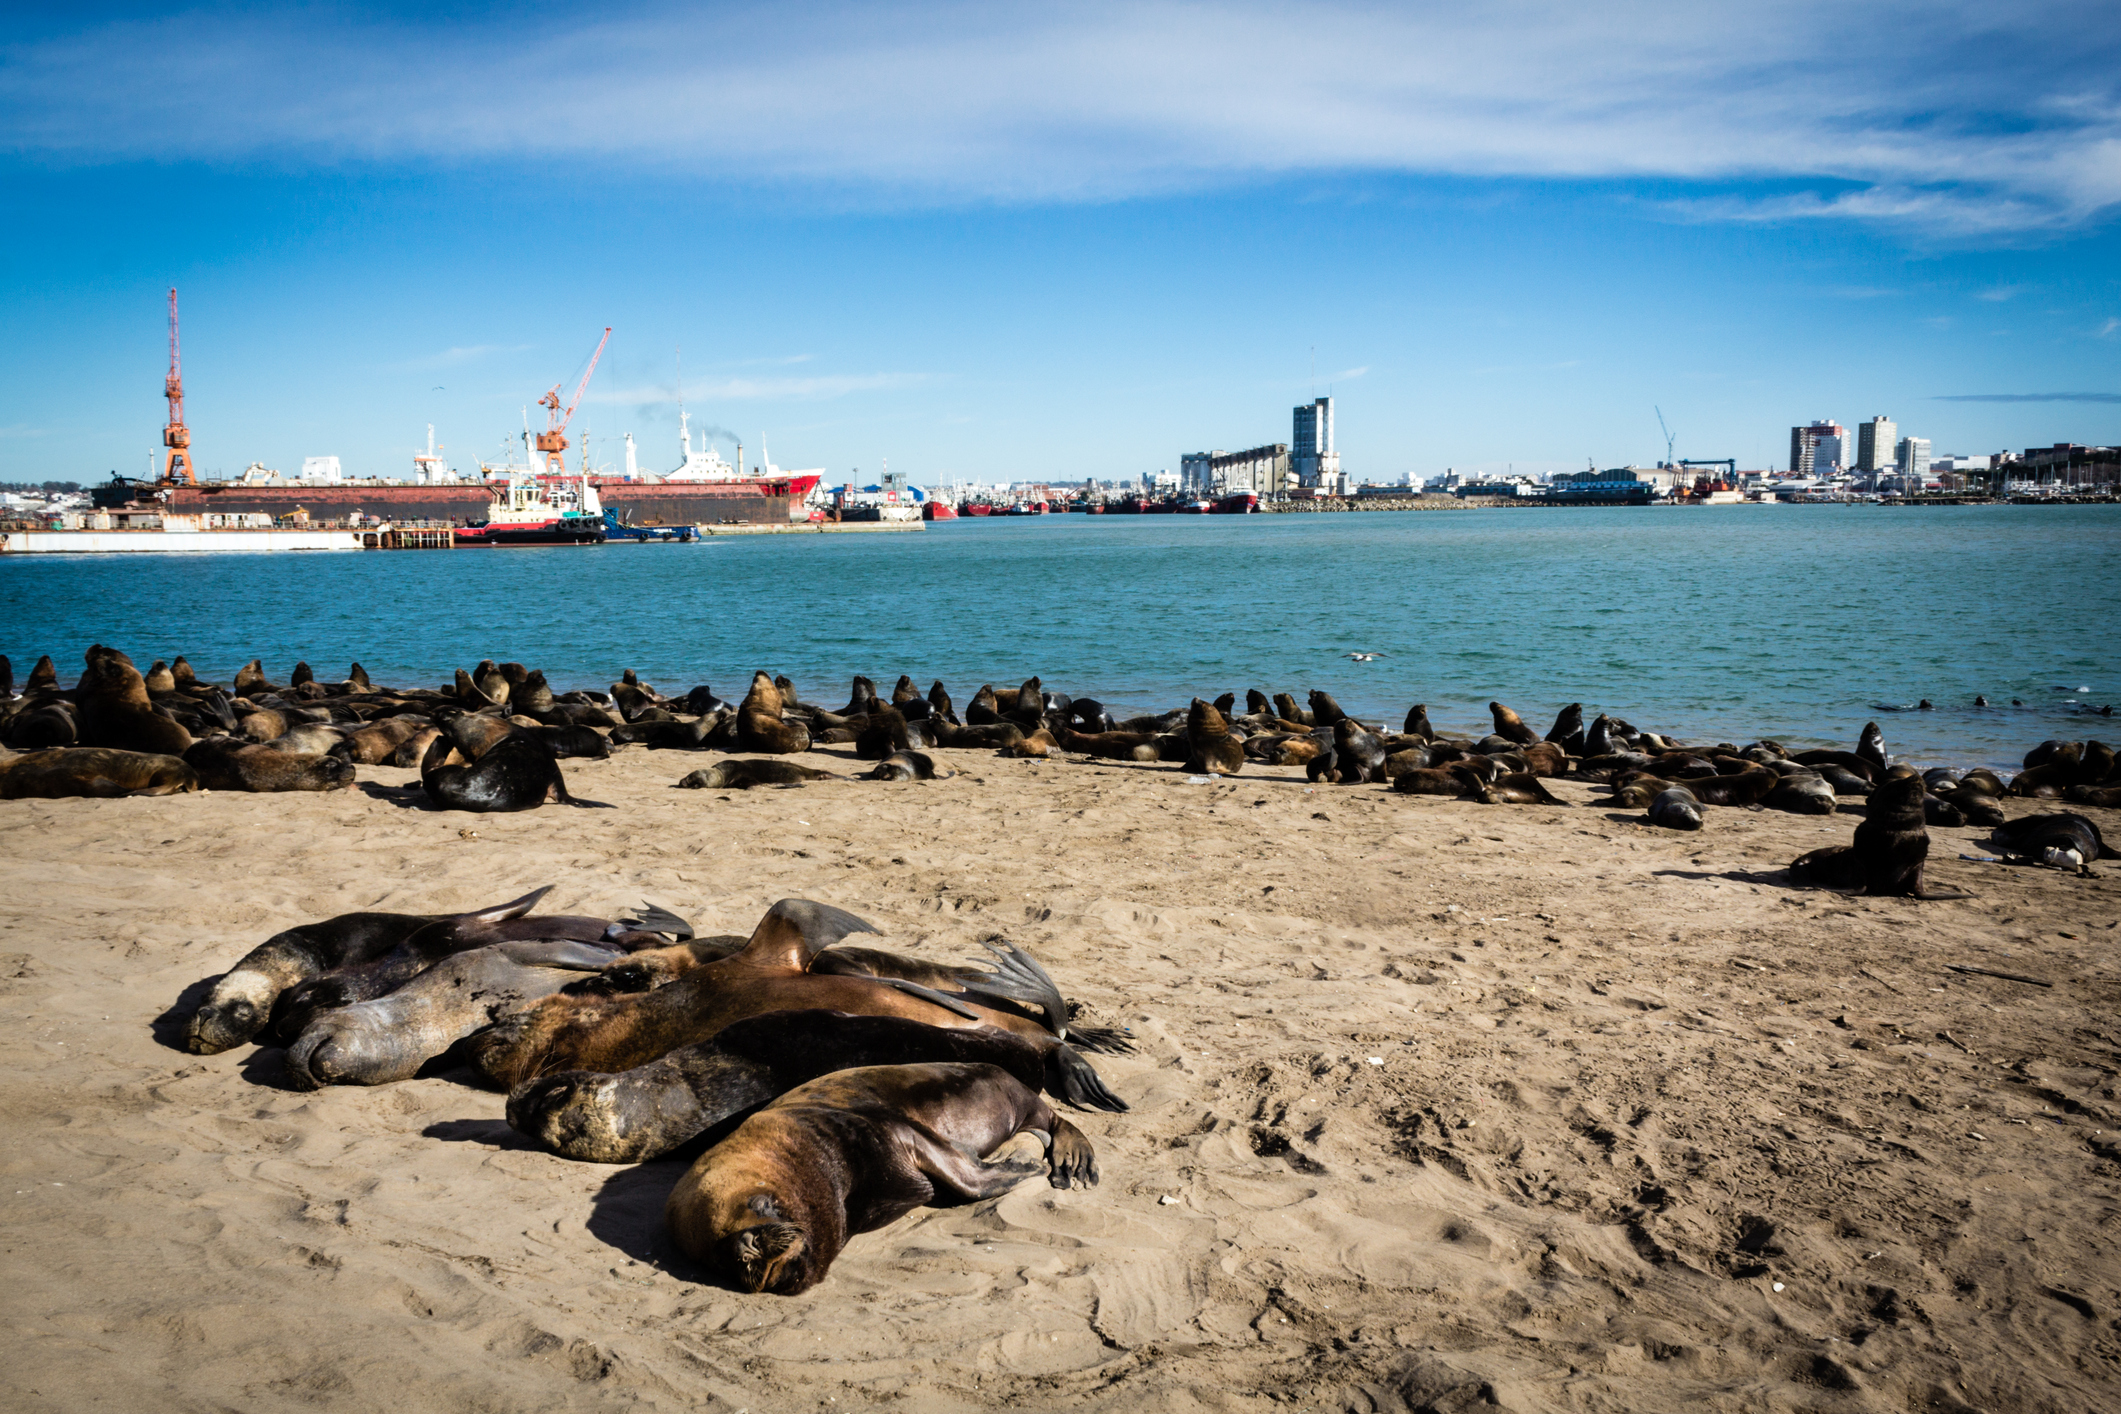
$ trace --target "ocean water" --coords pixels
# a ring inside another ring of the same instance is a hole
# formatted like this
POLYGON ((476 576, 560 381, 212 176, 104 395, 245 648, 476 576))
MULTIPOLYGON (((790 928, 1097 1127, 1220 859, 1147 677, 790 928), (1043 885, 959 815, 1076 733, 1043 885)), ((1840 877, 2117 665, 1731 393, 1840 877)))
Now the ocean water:
POLYGON ((1485 731, 1490 698, 1510 704, 1541 732, 1568 701, 1687 739, 1851 745, 1865 720, 1880 720, 1890 751, 1924 763, 2009 764, 2047 737, 2121 736, 2121 721, 2085 711, 2121 701, 2121 507, 1956 507, 1729 506, 1216 517, 1061 516, 953 521, 916 534, 721 537, 700 544, 348 554, 10 557, 0 561, 0 644, 20 678, 47 652, 70 683, 89 643, 118 645, 142 665, 184 653, 203 677, 224 681, 255 655, 278 680, 301 658, 329 681, 358 659, 379 684, 437 685, 484 657, 542 667, 555 688, 608 685, 627 666, 667 693, 704 682, 734 699, 756 666, 791 676, 806 700, 841 706, 852 674, 945 682, 961 707, 983 681, 1009 686, 1036 672, 1049 689, 1098 698, 1119 712, 1183 705, 1194 695, 1325 688, 1349 711, 1398 723, 1411 702, 1425 702, 1437 728, 1485 731))

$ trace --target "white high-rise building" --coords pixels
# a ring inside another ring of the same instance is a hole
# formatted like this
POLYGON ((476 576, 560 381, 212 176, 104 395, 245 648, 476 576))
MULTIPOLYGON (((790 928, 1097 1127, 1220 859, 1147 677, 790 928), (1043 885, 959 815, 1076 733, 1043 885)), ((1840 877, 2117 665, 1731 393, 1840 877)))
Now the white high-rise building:
POLYGON ((1294 409, 1294 418, 1290 470, 1298 485, 1334 495, 1346 495, 1346 478, 1342 472, 1335 444, 1333 406, 1331 397, 1324 397, 1294 409))
POLYGON ((1858 471, 1874 474, 1889 468, 1896 447, 1897 425, 1887 417, 1879 415, 1859 426, 1856 465, 1858 471))
POLYGON ((1927 475, 1931 467, 1931 443, 1929 439, 1909 437, 1899 440, 1896 450, 1896 465, 1901 476, 1909 478, 1921 478, 1927 475))
POLYGON ((1792 476, 1809 477, 1825 475, 1841 470, 1846 452, 1846 430, 1838 424, 1823 419, 1806 426, 1792 427, 1789 469, 1792 476))

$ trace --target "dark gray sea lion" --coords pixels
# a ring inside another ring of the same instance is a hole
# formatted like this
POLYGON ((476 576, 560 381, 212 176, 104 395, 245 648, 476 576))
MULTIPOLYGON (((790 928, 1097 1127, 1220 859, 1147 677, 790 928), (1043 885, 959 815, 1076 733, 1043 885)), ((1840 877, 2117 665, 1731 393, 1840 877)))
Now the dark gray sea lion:
POLYGON ((1610 754, 1621 748, 1614 738, 1612 731, 1612 719, 1603 713, 1595 718, 1587 729, 1581 755, 1587 758, 1596 758, 1610 754))
POLYGON ((785 760, 736 759, 718 762, 714 766, 694 771, 676 783, 681 787, 705 789, 747 789, 757 786, 798 785, 813 781, 846 779, 832 772, 810 768, 785 760))
POLYGON ((953 749, 976 748, 1002 749, 1025 739, 1022 729, 1012 722, 998 721, 987 725, 939 728, 935 745, 953 749))
POLYGON ((534 809, 550 801, 571 805, 596 805, 569 795, 556 757, 544 743, 514 727, 468 764, 445 764, 461 734, 457 726, 471 720, 467 715, 441 725, 444 733, 429 748, 421 764, 421 782, 431 800, 440 808, 482 813, 506 813, 534 809))
POLYGON ((1659 794, 1648 806, 1648 817, 1651 824, 1666 828, 1689 831, 1701 829, 1703 821, 1701 801, 1686 787, 1675 785, 1659 794))
POLYGON ((1272 699, 1275 709, 1282 719, 1299 725, 1304 728, 1309 728, 1319 724, 1315 723, 1309 710, 1298 706, 1290 693, 1282 692, 1273 695, 1272 699))
POLYGON ((0 702, 14 697, 14 675, 11 661, 6 654, 0 654, 0 702))
POLYGON ((1968 821, 1968 817, 1954 804, 1934 794, 1924 793, 1923 807, 1926 824, 1933 827, 1950 828, 1963 827, 1968 821))
POLYGON ((1961 785, 1943 794, 1942 799, 1955 808, 1969 824, 1992 827, 2004 823, 2006 817, 1996 797, 1961 785))
MULTIPOLYGON (((719 724, 719 718, 704 718, 690 721, 669 717, 659 719, 636 718, 610 731, 606 746, 643 745, 651 749, 702 750, 712 744, 710 738, 713 728, 719 724)), ((571 726, 567 728, 545 728, 549 731, 595 731, 589 726, 571 726)))
POLYGON ((940 764, 925 752, 908 751, 895 753, 878 764, 865 778, 880 781, 906 781, 944 779, 954 776, 956 772, 940 764))
POLYGON ((1485 784, 1461 764, 1444 767, 1419 768, 1405 772, 1393 779, 1391 788, 1398 793, 1417 795, 1432 795, 1465 798, 1477 796, 1485 784))
POLYGON ((217 982, 188 1025, 187 1047, 197 1054, 215 1054, 252 1039, 267 1023, 275 1000, 285 991, 338 968, 354 966, 379 959, 426 925, 439 921, 442 916, 359 912, 301 925, 277 934, 245 955, 217 982))
POLYGON ((55 701, 27 707, 6 721, 6 745, 17 750, 29 751, 76 746, 79 740, 79 726, 70 703, 55 701))
POLYGON ((1761 801, 1768 808, 1797 814, 1833 814, 1838 808, 1833 787, 1816 771, 1790 762, 1777 763, 1777 773, 1781 780, 1777 788, 1761 801))
POLYGON ((2105 841, 2097 825, 2083 815, 2073 812, 2033 814, 2010 822, 1993 830, 1993 839, 2008 854, 2021 859, 2068 868, 2081 868, 2098 859, 2121 857, 2105 841))
POLYGON ((1338 760, 1341 779, 1344 783, 1357 782, 1386 783, 1384 768, 1387 753, 1383 740, 1375 733, 1362 728, 1354 719, 1343 716, 1333 724, 1334 741, 1333 750, 1338 760))
POLYGON ((1328 728, 1347 716, 1332 696, 1321 690, 1312 690, 1307 694, 1310 707, 1307 718, 1315 728, 1328 728))
POLYGON ((297 688, 315 681, 313 672, 306 661, 298 661, 291 671, 288 684, 289 688, 297 688))
MULTIPOLYGON (((2070 802, 2104 808, 2121 807, 2121 786, 2095 786, 2081 784, 2068 787, 2063 797, 2070 802)), ((1961 801, 1961 808, 1965 809, 1971 823, 1988 824, 2000 823, 2000 819, 1995 821, 1980 818, 1961 801)), ((1992 807, 2000 818, 2000 807, 1992 807)), ((1957 794, 1963 795, 1968 794, 1963 791, 1957 794)))
POLYGON ((984 726, 993 725, 1001 721, 1002 713, 999 699, 992 683, 982 685, 968 704, 965 714, 965 723, 969 726, 984 726))
POLYGON ((1911 774, 1884 780, 1868 799, 1865 819, 1857 826, 1851 845, 1810 852, 1790 865, 1791 878, 1833 887, 1850 887, 1826 882, 1831 879, 1853 879, 1870 896, 1901 896, 1922 899, 1967 898, 1957 891, 1933 889, 1924 883, 1924 868, 1929 848, 1923 805, 1924 789, 1920 777, 1911 774))
POLYGON ((1881 773, 1888 769, 1889 763, 1880 728, 1874 720, 1866 723, 1860 735, 1855 754, 1871 764, 1881 773))
POLYGON ((611 754, 611 742, 605 735, 588 726, 550 726, 541 725, 522 729, 528 734, 544 744, 560 759, 607 759, 611 754))
POLYGON ((1823 761, 1811 767, 1825 780, 1837 796, 1867 797, 1875 788, 1870 781, 1832 761, 1823 761))
POLYGON ((901 979, 821 974, 812 966, 819 954, 852 933, 877 930, 847 912, 807 900, 786 899, 767 911, 744 950, 643 995, 609 997, 554 996, 507 1019, 473 1041, 472 1062, 487 1077, 507 1089, 534 1075, 570 1070, 623 1071, 712 1036, 735 1021, 773 1011, 825 1008, 866 1015, 894 1015, 946 1027, 999 1026, 1043 1044, 1066 1039, 1066 1007, 1049 978, 1019 949, 999 958, 997 974, 955 994, 926 989, 901 979), (1047 1023, 1032 1020, 1015 1004, 1034 998, 1047 1023))
POLYGON ((736 720, 739 749, 750 753, 791 754, 807 750, 811 744, 810 732, 802 723, 783 720, 783 694, 762 670, 754 673, 749 691, 739 708, 736 720))
POLYGON ((1415 704, 1407 713, 1403 723, 1402 732, 1408 735, 1417 735, 1432 741, 1436 735, 1427 716, 1425 704, 1415 704))
POLYGON ((352 662, 345 685, 351 693, 366 693, 372 690, 372 684, 368 674, 359 662, 352 662))
POLYGON ((744 1110, 752 1109, 820 1075, 867 1066, 934 1063, 989 1064, 1006 1071, 1024 1085, 1082 1106, 1118 1112, 1127 1109, 1082 1057, 1064 1043, 1043 1050, 1008 1032, 991 1029, 951 1030, 896 1017, 856 1016, 831 1011, 811 1010, 769 1014, 733 1024, 713 1038, 619 1074, 572 1072, 531 1080, 512 1091, 506 1111, 510 1125, 565 1158, 602 1163, 642 1162, 676 1148, 744 1110))
POLYGON ((1883 779, 1887 768, 1877 766, 1867 758, 1851 753, 1834 750, 1807 750, 1795 754, 1788 760, 1816 770, 1830 765, 1872 785, 1883 779))
POLYGON ((199 781, 192 768, 177 756, 89 747, 36 750, 0 762, 0 799, 116 798, 130 796, 162 796, 199 790, 199 781))
POLYGON ((907 720, 897 708, 879 705, 869 715, 867 725, 857 733, 854 745, 857 758, 872 761, 884 759, 898 751, 908 749, 912 744, 909 738, 907 720))
POLYGON ((1585 738, 1581 703, 1567 704, 1558 714, 1555 723, 1543 739, 1547 742, 1557 744, 1566 755, 1580 756, 1584 754, 1585 738))
POLYGON ((994 1197, 1043 1172, 1055 1187, 1096 1184, 1093 1147, 1085 1136, 1006 1070, 982 1063, 867 1067, 830 1074, 789 1091, 755 1114, 697 1161, 672 1191, 665 1217, 681 1250, 746 1291, 795 1295, 819 1283, 851 1235, 886 1225, 917 1206, 994 1197), (1020 1134, 1036 1135, 1046 1152, 1036 1159, 1008 1142, 1020 1134))
POLYGON ((221 736, 193 742, 182 758, 196 772, 202 788, 212 790, 262 792, 324 791, 351 788, 356 783, 357 769, 352 761, 334 755, 280 751, 272 744, 252 744, 240 738, 221 736))
POLYGON ((1245 758, 1241 743, 1232 737, 1221 713, 1211 704, 1196 697, 1190 704, 1186 733, 1189 752, 1184 769, 1195 774, 1234 775, 1241 771, 1245 758))
POLYGON ((320 1013, 287 1050, 288 1076, 305 1089, 331 1084, 381 1084, 411 1078, 424 1063, 444 1053, 458 1041, 516 1007, 558 991, 582 973, 598 971, 624 955, 612 943, 563 941, 508 942, 460 953, 436 964, 385 996, 320 1013))
POLYGON ((174 721, 156 713, 142 675, 124 653, 96 644, 85 653, 85 671, 75 694, 75 710, 81 744, 125 751, 180 756, 193 743, 191 733, 174 721))
POLYGON ((931 714, 954 725, 960 724, 949 694, 940 680, 936 680, 932 685, 927 696, 930 706, 931 714))

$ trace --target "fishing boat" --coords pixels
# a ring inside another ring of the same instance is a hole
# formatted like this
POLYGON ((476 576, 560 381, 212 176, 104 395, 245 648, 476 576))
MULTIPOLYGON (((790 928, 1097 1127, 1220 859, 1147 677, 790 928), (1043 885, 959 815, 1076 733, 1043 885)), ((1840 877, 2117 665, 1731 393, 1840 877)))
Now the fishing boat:
POLYGON ((594 544, 604 543, 607 537, 605 516, 595 487, 587 476, 551 476, 515 471, 488 485, 492 499, 486 520, 454 530, 456 546, 594 544))
POLYGON ((922 502, 922 518, 929 522, 953 520, 959 518, 959 511, 947 501, 930 496, 922 502))
POLYGON ((1216 501, 1210 508, 1210 513, 1219 514, 1240 514, 1257 513, 1259 506, 1259 498, 1256 493, 1246 492, 1228 494, 1216 501))
POLYGON ((961 503, 959 510, 962 515, 968 517, 987 517, 994 514, 995 508, 991 502, 980 500, 972 500, 961 503))

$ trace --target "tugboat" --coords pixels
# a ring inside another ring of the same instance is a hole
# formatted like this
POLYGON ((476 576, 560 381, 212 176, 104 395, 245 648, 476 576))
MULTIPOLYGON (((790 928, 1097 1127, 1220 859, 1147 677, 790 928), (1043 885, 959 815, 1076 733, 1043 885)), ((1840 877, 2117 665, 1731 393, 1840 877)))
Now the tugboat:
POLYGON ((602 544, 607 538, 606 522, 596 489, 587 476, 543 476, 525 472, 513 472, 504 480, 488 484, 492 499, 487 520, 454 530, 455 542, 460 547, 482 545, 602 544))

